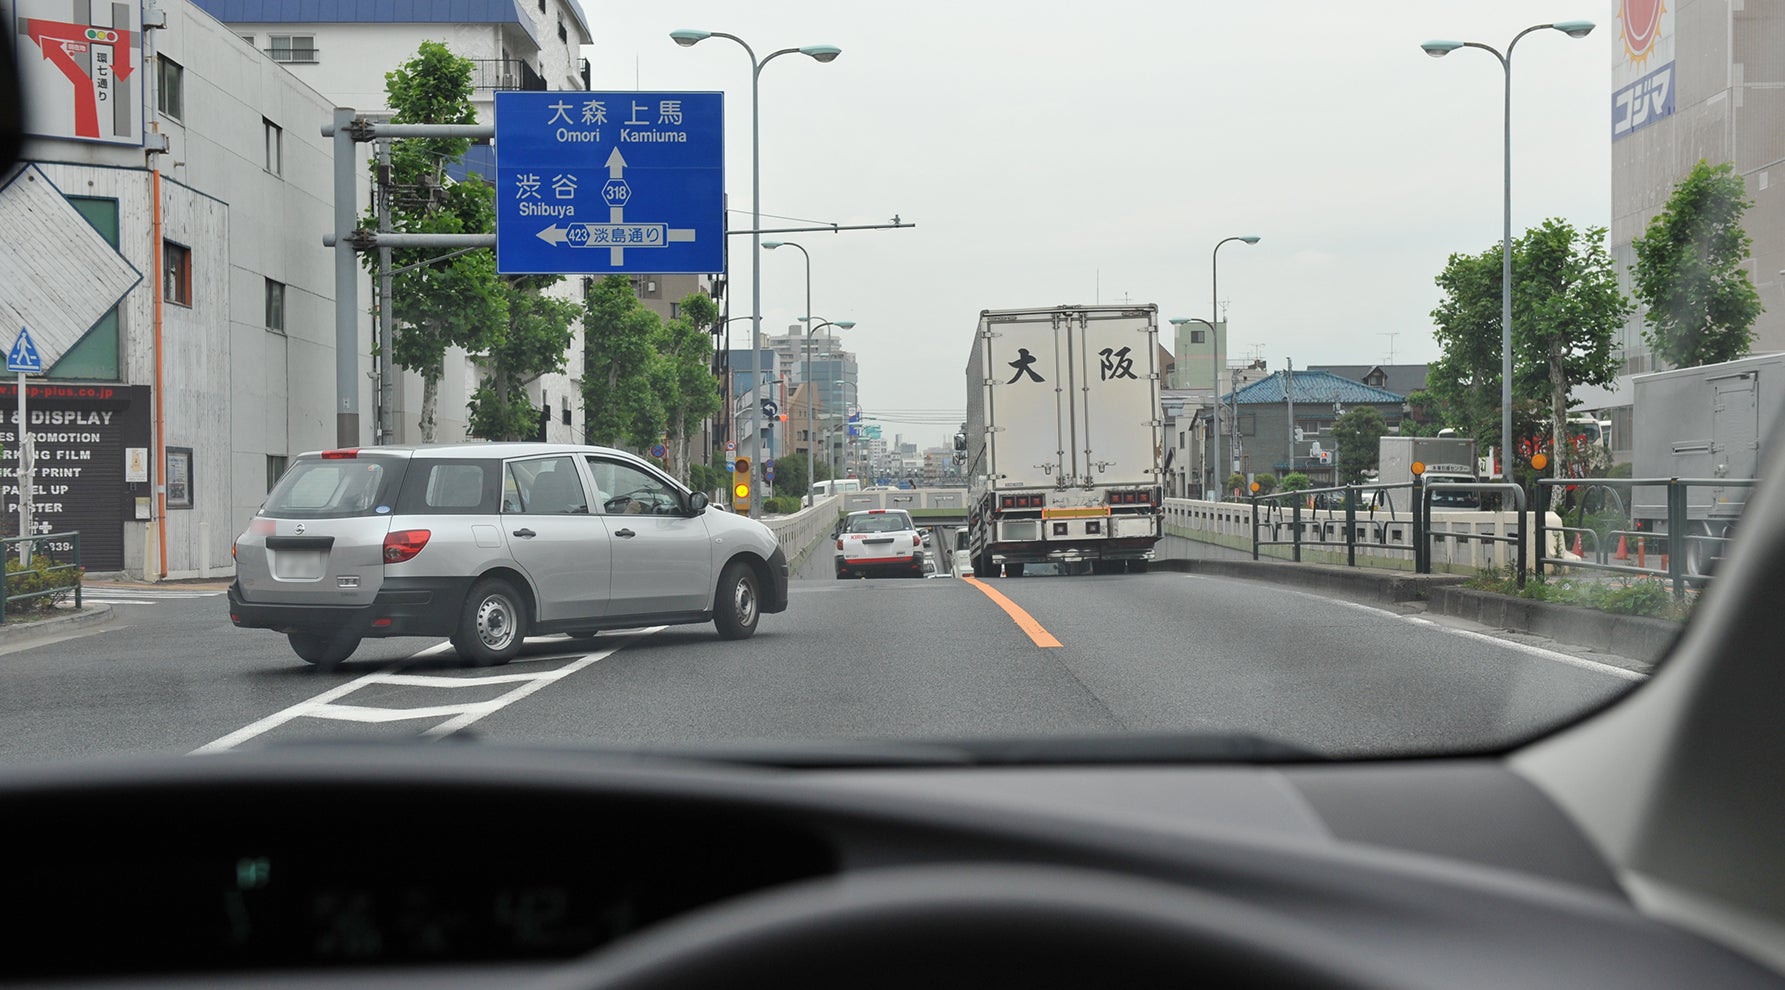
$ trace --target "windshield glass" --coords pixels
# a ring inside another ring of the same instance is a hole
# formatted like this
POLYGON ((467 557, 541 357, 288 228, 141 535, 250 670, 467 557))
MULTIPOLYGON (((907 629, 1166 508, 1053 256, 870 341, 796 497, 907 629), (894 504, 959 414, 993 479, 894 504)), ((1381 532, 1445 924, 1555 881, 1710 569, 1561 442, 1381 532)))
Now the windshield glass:
POLYGON ((913 530, 911 519, 902 512, 887 512, 851 515, 847 521, 846 532, 860 534, 899 532, 913 530))
MULTIPOLYGON (((74 24, 81 42, 18 36, 30 134, 19 169, 0 173, 0 216, 39 218, 0 265, 16 368, 0 390, 0 547, 27 575, 5 596, 4 627, 40 629, 0 667, 0 762, 259 747, 309 739, 466 737, 617 749, 1026 740, 1213 737, 1245 757, 1498 753, 1643 688, 1759 522, 1743 520, 1785 407, 1785 12, 1780 5, 1628 2, 1033 4, 674 3, 300 4, 315 30, 241 20, 265 4, 160 3, 98 110, 73 104, 68 76, 111 65, 114 27, 74 24), (451 138, 386 128, 454 120, 451 138), (466 21, 404 21, 405 5, 466 21)), ((57 3, 0 0, 15 35, 57 3)), ((138 3, 67 8, 143 19, 138 3)))

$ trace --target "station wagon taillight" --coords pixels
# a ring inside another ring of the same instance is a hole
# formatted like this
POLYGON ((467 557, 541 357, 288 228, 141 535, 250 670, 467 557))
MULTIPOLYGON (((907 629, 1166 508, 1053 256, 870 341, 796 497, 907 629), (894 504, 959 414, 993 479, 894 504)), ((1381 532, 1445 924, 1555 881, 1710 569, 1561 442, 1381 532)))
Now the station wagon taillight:
POLYGON ((414 557, 426 546, 431 534, 429 530, 421 529, 391 531, 383 540, 383 561, 388 564, 408 561, 414 557))

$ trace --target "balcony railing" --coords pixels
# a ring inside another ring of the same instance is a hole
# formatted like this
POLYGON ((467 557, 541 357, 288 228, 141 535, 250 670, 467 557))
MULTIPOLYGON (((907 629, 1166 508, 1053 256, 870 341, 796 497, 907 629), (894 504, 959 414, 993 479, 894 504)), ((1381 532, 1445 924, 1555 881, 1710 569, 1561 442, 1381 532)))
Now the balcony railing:
POLYGON ((476 90, 505 90, 544 91, 548 88, 545 80, 525 61, 514 59, 473 59, 473 85, 476 90))

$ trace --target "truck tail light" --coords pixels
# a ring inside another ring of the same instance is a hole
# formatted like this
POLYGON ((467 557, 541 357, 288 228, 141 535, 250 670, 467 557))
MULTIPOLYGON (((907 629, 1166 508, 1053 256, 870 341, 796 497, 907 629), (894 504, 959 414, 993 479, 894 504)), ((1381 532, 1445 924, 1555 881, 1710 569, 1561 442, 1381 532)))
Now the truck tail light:
POLYGON ((320 456, 324 459, 353 459, 357 458, 358 448, 343 448, 323 451, 320 456))
POLYGON ((431 535, 430 530, 420 529, 392 531, 383 540, 383 559, 386 564, 405 562, 415 557, 426 545, 431 535))
POLYGON ((844 544, 843 540, 839 538, 836 542, 836 550, 844 550, 844 544))

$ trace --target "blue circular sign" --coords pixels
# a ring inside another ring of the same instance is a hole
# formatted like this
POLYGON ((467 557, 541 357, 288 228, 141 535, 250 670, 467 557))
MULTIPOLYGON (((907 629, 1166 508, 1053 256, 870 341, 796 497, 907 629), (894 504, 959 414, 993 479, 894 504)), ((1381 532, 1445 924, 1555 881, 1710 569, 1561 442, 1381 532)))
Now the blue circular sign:
POLYGON ((658 458, 663 458, 666 454, 666 447, 661 444, 656 444, 651 447, 651 456, 658 458))

